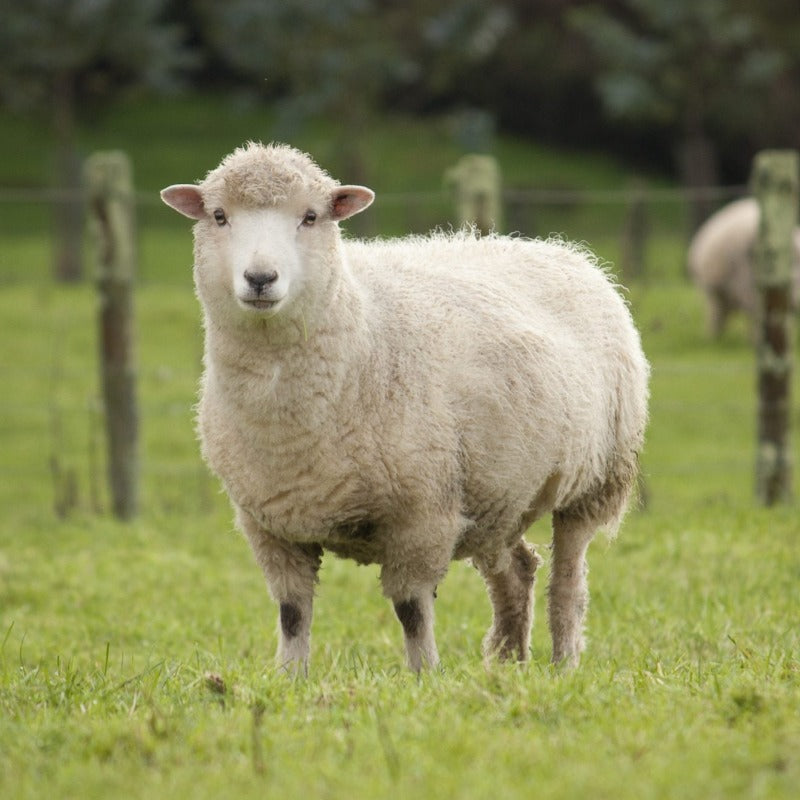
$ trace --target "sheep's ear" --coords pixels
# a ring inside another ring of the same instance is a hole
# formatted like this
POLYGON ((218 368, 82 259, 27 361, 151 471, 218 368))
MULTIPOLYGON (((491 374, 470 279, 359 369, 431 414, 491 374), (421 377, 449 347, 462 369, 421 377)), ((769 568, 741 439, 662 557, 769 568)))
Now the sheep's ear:
POLYGON ((196 185, 188 184, 179 184, 167 187, 160 192, 160 196, 165 203, 186 217, 197 220, 204 218, 206 213, 201 192, 196 185))
POLYGON ((360 212, 369 206, 375 198, 374 192, 367 187, 353 185, 349 186, 340 186, 335 189, 332 195, 332 219, 337 220, 343 220, 360 212))

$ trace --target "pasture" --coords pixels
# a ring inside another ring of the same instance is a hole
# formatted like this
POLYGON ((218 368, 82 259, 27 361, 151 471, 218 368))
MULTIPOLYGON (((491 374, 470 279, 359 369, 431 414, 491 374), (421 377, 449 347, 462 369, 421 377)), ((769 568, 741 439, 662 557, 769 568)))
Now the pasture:
MULTIPOLYGON (((545 619, 546 564, 539 574, 531 662, 526 665, 482 665, 479 644, 491 618, 482 582, 467 564, 455 563, 439 591, 436 628, 443 668, 418 678, 404 671, 401 628, 380 592, 376 570, 325 557, 315 612, 310 678, 294 682, 273 669, 276 614, 245 541, 234 531, 226 499, 199 459, 191 418, 201 357, 199 313, 190 285, 190 228, 153 204, 141 209, 141 278, 136 298, 142 449, 142 515, 132 523, 117 523, 108 512, 96 359, 96 299, 90 283, 62 287, 47 280, 48 241, 23 208, 4 206, 0 243, 0 373, 4 384, 0 408, 0 796, 10 798, 67 797, 397 797, 794 798, 800 781, 800 523, 796 507, 761 510, 754 502, 755 409, 753 352, 741 319, 715 344, 704 338, 702 302, 680 273, 681 238, 672 208, 655 221, 646 277, 630 285, 629 298, 653 366, 651 421, 643 460, 642 504, 630 512, 616 543, 597 538, 589 552, 591 598, 587 650, 579 671, 561 675, 551 669, 545 619)), ((536 162, 575 185, 612 186, 626 177, 614 169, 547 154, 504 141, 500 152, 514 176, 536 162)), ((208 158, 170 141, 154 149, 139 188, 197 178, 229 145, 221 140, 208 158)), ((550 209, 544 225, 583 239, 612 261, 619 255, 609 209, 550 209)), ((395 192, 412 189, 398 155, 408 131, 391 129, 371 158, 392 163, 396 173, 376 176, 395 192)), ((84 132, 87 147, 125 141, 132 122, 121 112, 101 130, 84 132)), ((547 560, 548 526, 539 522, 528 534, 547 560)), ((15 167, 34 173, 35 135, 15 167)), ((228 138, 265 121, 242 116, 228 138)), ((437 162, 420 165, 432 174, 454 154, 436 151, 437 162)), ((389 217, 386 230, 405 227, 403 217, 389 217)), ((187 108, 179 121, 188 129, 195 109, 187 108)), ((794 411, 796 453, 800 416, 794 411)))

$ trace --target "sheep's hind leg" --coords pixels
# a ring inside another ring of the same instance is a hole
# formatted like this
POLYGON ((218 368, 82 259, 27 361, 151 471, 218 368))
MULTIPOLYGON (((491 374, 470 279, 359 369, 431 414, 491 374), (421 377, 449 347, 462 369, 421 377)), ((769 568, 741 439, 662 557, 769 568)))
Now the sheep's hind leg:
POLYGON ((720 337, 723 331, 730 312, 730 305, 723 293, 716 291, 712 291, 707 294, 706 324, 708 332, 711 337, 716 339, 720 337))
POLYGON ((555 511, 553 518, 553 544, 548 606, 550 629, 553 645, 552 662, 569 667, 577 666, 584 645, 583 638, 584 621, 589 599, 587 576, 586 552, 595 531, 595 522, 555 511))
POLYGON ((310 651, 310 637, 314 590, 321 561, 322 549, 315 545, 297 545, 282 541, 262 530, 249 515, 242 513, 240 517, 240 525, 247 535, 256 559, 263 571, 269 591, 279 607, 278 643, 277 664, 291 674, 307 674, 310 651))
POLYGON ((533 618, 533 593, 535 574, 541 560, 531 545, 521 539, 505 556, 501 568, 477 557, 474 562, 485 581, 493 610, 493 623, 483 642, 484 655, 488 658, 496 656, 503 661, 515 658, 519 661, 526 661, 529 655, 530 635, 533 618))

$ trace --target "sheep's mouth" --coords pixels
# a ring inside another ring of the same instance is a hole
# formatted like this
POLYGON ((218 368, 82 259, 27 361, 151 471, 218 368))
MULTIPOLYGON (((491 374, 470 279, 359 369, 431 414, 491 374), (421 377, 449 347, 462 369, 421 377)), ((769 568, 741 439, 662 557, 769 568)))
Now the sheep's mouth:
POLYGON ((241 303, 244 307, 258 311, 268 311, 273 309, 281 302, 280 299, 274 300, 263 298, 255 298, 253 299, 240 299, 241 303))

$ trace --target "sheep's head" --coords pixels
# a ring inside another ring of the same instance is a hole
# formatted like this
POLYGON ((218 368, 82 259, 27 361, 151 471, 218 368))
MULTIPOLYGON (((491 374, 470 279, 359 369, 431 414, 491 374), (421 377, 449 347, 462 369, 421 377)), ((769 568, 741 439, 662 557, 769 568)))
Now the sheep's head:
POLYGON ((361 211, 373 201, 374 193, 363 186, 344 186, 337 183, 308 156, 288 146, 251 144, 232 153, 198 185, 180 184, 167 187, 160 193, 164 202, 182 214, 197 221, 195 229, 195 277, 201 300, 221 308, 231 304, 250 313, 276 315, 300 293, 303 286, 315 282, 327 282, 326 276, 315 271, 329 266, 329 258, 339 235, 338 222, 361 211))

